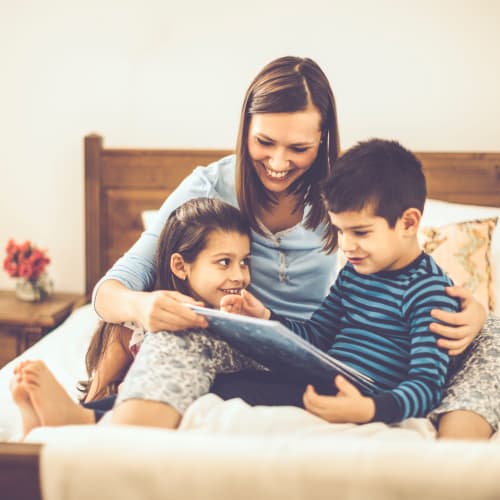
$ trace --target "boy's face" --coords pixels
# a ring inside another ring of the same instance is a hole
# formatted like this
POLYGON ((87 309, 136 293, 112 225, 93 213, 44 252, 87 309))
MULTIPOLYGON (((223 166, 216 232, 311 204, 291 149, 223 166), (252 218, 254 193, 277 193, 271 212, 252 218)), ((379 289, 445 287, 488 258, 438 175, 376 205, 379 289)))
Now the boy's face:
POLYGON ((384 218, 374 215, 370 206, 358 211, 350 211, 337 213, 329 212, 330 221, 337 228, 339 247, 359 274, 370 274, 385 270, 394 270, 402 268, 409 264, 419 255, 420 251, 416 238, 407 232, 403 218, 398 219, 394 227, 390 228, 388 223, 384 218))

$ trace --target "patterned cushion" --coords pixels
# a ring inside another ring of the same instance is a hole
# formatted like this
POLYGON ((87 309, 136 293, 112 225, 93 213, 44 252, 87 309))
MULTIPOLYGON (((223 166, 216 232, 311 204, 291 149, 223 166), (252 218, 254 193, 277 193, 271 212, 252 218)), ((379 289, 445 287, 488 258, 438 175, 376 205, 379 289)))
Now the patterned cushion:
POLYGON ((485 219, 454 223, 436 227, 424 227, 420 229, 419 238, 422 248, 431 255, 457 285, 462 285, 471 290, 474 296, 487 310, 491 311, 495 310, 495 300, 494 281, 491 258, 491 240, 498 220, 497 216, 485 219))

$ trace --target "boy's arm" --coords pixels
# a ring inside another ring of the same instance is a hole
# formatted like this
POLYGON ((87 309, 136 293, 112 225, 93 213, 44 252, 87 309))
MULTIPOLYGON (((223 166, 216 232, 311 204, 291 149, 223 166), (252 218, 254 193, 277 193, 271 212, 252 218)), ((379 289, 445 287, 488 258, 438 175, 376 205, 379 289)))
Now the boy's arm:
POLYGON ((249 292, 244 290, 241 295, 227 295, 222 298, 220 305, 222 311, 278 321, 308 342, 325 351, 330 348, 339 329, 342 310, 341 299, 341 294, 342 270, 329 293, 317 310, 313 314, 310 319, 304 321, 289 319, 268 309, 256 298, 249 292))
POLYGON ((429 330, 429 324, 435 320, 430 316, 430 311, 435 308, 454 312, 459 310, 459 302, 445 294, 444 287, 450 285, 444 278, 436 276, 426 276, 411 285, 405 295, 402 306, 404 315, 410 326, 411 345, 410 352, 409 369, 407 379, 391 390, 384 391, 373 396, 375 404, 375 415, 372 421, 379 421, 390 423, 413 417, 423 417, 440 403, 445 382, 449 359, 446 350, 438 348, 436 336, 429 330))
POLYGON ((443 281, 426 280, 408 291, 404 305, 406 313, 411 324, 411 340, 410 367, 407 379, 394 388, 370 397, 362 395, 356 387, 341 376, 336 376, 335 383, 339 392, 336 396, 318 395, 310 385, 303 396, 305 408, 312 413, 332 423, 365 423, 370 421, 395 422, 412 417, 423 417, 435 406, 439 403, 445 380, 448 358, 445 352, 437 347, 435 336, 427 330, 431 320, 430 309, 435 306, 452 311, 458 310, 458 304, 445 294, 443 281))
POLYGON ((337 279, 330 289, 329 295, 323 301, 319 307, 312 315, 310 319, 304 321, 288 319, 280 315, 274 314, 271 310, 271 315, 270 319, 278 321, 308 342, 326 352, 332 345, 336 335, 340 328, 340 324, 342 311, 341 297, 342 281, 342 270, 337 279))

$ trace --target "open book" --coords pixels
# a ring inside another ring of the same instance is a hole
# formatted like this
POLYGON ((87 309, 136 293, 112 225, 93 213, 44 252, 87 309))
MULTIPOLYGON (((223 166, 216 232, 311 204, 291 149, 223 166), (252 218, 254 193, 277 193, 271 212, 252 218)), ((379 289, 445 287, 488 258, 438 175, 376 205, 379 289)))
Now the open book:
POLYGON ((372 379, 325 353, 300 337, 279 322, 254 318, 202 307, 190 304, 186 304, 191 309, 207 318, 211 330, 241 352, 274 371, 290 373, 312 383, 316 381, 333 383, 334 376, 340 373, 366 394, 375 392, 375 386, 372 379))

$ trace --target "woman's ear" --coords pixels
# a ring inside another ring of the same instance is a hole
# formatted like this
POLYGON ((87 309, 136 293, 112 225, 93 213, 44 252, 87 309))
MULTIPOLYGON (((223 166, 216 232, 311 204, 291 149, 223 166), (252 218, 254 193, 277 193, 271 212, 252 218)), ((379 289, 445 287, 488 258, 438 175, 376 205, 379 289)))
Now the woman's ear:
POLYGON ((405 210, 401 217, 403 231, 408 235, 412 236, 416 234, 418 230, 420 223, 422 215, 421 211, 416 208, 409 208, 405 210))
POLYGON ((174 253, 171 255, 170 264, 171 272, 178 278, 182 280, 186 280, 188 273, 188 266, 180 253, 174 253))

